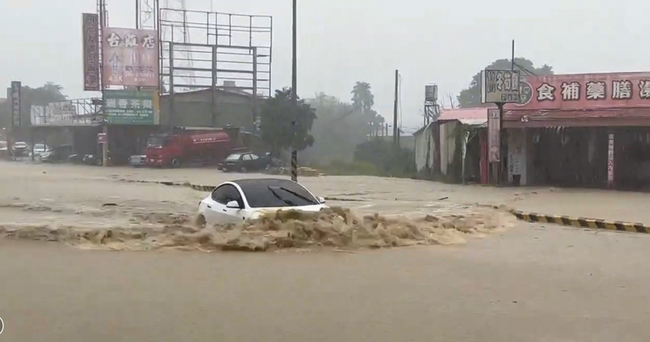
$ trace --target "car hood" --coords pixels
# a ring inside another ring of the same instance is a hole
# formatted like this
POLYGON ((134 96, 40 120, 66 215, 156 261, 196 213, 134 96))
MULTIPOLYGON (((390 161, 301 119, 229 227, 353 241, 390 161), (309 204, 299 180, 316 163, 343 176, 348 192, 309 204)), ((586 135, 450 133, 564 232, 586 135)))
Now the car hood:
POLYGON ((290 211, 292 210, 308 212, 316 212, 329 207, 321 203, 316 205, 299 206, 287 207, 275 207, 255 208, 251 208, 251 216, 250 214, 251 219, 255 219, 265 215, 272 214, 278 211, 290 211))

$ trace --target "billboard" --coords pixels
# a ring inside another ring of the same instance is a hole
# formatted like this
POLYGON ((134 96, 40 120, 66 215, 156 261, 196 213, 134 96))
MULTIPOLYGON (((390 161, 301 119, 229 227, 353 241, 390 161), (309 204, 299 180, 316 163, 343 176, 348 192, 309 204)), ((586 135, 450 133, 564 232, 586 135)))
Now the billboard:
POLYGON ((481 72, 481 97, 482 103, 518 103, 520 99, 519 91, 520 93, 520 75, 518 70, 491 70, 487 69, 481 72))
POLYGON ((157 31, 153 30, 143 30, 119 28, 104 28, 102 35, 102 63, 103 86, 109 86, 113 85, 120 86, 137 86, 158 88, 159 80, 159 71, 158 67, 159 47, 157 31))
POLYGON ((105 101, 104 110, 106 122, 110 124, 126 124, 155 125, 159 124, 159 97, 157 91, 116 90, 105 90, 105 101))
POLYGON ((102 123, 102 116, 97 113, 83 113, 78 110, 79 104, 73 103, 72 101, 53 102, 45 106, 32 105, 30 109, 30 121, 32 126, 95 126, 102 123))
POLYGON ((494 163, 500 162, 500 155, 501 151, 500 146, 501 145, 500 138, 500 113, 499 109, 490 108, 488 111, 488 146, 489 162, 494 163))
POLYGON ((83 48, 83 66, 84 88, 85 91, 100 91, 100 79, 99 48, 99 20, 97 14, 89 13, 82 13, 82 30, 83 40, 82 44, 83 48))
POLYGON ((21 127, 21 82, 17 81, 12 81, 11 84, 10 98, 11 104, 12 123, 12 127, 21 127))
POLYGON ((507 109, 538 109, 561 110, 577 110, 625 107, 650 107, 650 72, 638 72, 634 73, 612 73, 536 76, 529 76, 521 82, 530 90, 530 95, 525 100, 517 104, 508 105, 507 109))

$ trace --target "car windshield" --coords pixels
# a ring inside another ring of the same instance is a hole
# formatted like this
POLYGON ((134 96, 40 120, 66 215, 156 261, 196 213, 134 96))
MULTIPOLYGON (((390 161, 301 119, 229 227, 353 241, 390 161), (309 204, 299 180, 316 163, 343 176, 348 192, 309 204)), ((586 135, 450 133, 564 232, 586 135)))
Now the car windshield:
POLYGON ((240 159, 241 155, 242 154, 232 154, 226 158, 226 160, 231 161, 235 161, 240 159))
POLYGON ((159 148, 163 146, 164 140, 165 139, 161 136, 153 136, 149 138, 147 142, 147 147, 155 148, 159 148))
POLYGON ((41 151, 45 151, 47 149, 45 145, 43 144, 35 144, 34 146, 34 150, 41 151))
POLYGON ((267 179, 269 180, 260 179, 246 180, 237 182, 241 188, 251 208, 284 207, 314 205, 318 204, 317 199, 308 191, 300 185, 291 181, 287 180, 267 179))

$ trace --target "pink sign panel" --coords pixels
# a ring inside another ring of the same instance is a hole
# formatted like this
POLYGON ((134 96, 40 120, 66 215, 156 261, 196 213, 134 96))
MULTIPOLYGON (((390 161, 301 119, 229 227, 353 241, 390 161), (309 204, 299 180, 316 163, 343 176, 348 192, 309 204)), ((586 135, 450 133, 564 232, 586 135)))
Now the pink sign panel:
POLYGON ((498 109, 488 109, 488 144, 489 162, 493 163, 500 162, 500 113, 498 109))
POLYGON ((522 109, 577 110, 608 108, 633 107, 650 107, 650 72, 635 72, 629 73, 577 74, 573 75, 529 76, 520 82, 521 103, 517 104, 506 105, 507 109, 517 110, 522 109))
POLYGON ((112 85, 131 86, 158 87, 159 81, 158 77, 159 73, 158 65, 159 49, 157 30, 142 30, 118 28, 104 28, 102 35, 102 47, 103 63, 102 68, 104 85, 108 86, 112 85))

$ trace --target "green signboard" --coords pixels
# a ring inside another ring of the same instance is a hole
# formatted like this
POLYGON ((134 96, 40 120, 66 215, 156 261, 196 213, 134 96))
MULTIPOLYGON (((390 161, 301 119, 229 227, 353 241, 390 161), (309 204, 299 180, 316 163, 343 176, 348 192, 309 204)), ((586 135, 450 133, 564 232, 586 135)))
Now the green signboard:
POLYGON ((144 125, 155 125, 159 124, 159 98, 157 92, 153 91, 117 90, 105 90, 104 97, 104 112, 106 116, 106 123, 111 124, 144 125))

